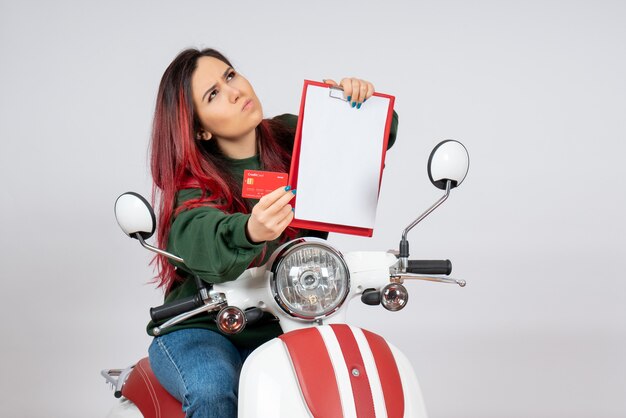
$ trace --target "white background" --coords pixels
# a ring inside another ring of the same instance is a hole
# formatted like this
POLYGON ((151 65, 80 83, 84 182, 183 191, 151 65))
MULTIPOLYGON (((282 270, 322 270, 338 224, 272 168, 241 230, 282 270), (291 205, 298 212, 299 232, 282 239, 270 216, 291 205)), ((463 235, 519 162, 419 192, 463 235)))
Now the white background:
POLYGON ((626 411, 626 285, 624 279, 626 194, 624 188, 626 145, 626 3, 619 1, 464 1, 304 2, 126 1, 1 1, 0 6, 0 167, 1 190, 0 417, 103 417, 115 401, 99 374, 102 368, 127 366, 145 354, 150 340, 144 331, 149 307, 161 303, 161 293, 145 283, 153 276, 148 254, 119 231, 113 216, 113 202, 119 194, 130 189, 150 196, 151 181, 147 166, 147 150, 157 85, 165 68, 178 52, 186 47, 219 47, 254 85, 268 116, 297 110, 303 80, 357 76, 373 81, 379 91, 395 95, 400 121, 397 143, 388 155, 373 239, 334 235, 329 239, 344 251, 396 248, 403 228, 441 195, 427 180, 426 164, 430 149, 446 137, 461 140, 472 154, 468 179, 441 208, 409 234, 414 258, 451 258, 455 277, 468 280, 467 288, 422 282, 409 284, 411 299, 405 311, 393 314, 355 303, 350 316, 355 323, 381 333, 407 353, 417 370, 431 417, 625 417, 626 411))

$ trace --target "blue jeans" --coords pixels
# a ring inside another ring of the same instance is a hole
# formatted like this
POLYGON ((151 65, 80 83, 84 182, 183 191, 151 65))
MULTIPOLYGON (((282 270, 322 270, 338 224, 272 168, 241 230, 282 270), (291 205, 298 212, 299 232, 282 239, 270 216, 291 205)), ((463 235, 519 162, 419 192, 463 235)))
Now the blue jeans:
POLYGON ((154 373, 161 384, 170 394, 181 402, 187 417, 200 418, 237 418, 237 399, 239 376, 243 362, 252 350, 248 349, 238 349, 225 337, 219 333, 204 329, 183 329, 155 338, 149 348, 150 363, 154 373))

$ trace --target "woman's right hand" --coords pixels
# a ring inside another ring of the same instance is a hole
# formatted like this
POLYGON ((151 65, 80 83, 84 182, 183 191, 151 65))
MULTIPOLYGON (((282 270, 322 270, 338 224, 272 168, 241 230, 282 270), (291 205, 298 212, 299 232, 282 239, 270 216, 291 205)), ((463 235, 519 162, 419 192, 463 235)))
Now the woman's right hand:
POLYGON ((282 187, 262 197, 252 210, 251 215, 246 225, 246 230, 249 238, 252 242, 257 243, 274 240, 280 236, 290 223, 295 215, 289 202, 294 197, 296 190, 288 190, 282 187))

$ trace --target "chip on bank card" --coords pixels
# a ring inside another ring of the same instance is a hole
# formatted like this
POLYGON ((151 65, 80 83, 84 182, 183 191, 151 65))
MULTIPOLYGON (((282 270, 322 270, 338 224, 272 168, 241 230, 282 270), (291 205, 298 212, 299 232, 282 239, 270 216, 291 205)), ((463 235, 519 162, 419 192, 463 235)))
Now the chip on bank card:
POLYGON ((247 198, 259 199, 265 195, 272 192, 280 187, 285 187, 288 183, 288 174, 284 173, 252 170, 245 170, 244 172, 242 190, 242 197, 247 198))

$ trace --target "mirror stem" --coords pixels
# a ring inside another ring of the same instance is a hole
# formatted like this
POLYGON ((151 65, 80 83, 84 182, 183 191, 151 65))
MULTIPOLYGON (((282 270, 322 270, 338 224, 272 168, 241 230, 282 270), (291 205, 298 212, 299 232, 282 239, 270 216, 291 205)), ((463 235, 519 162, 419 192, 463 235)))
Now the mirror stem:
POLYGON ((451 188, 451 180, 447 180, 445 193, 436 203, 423 213, 403 231, 402 238, 405 242, 409 231, 431 213, 444 202, 449 197, 451 188))
POLYGON ((401 261, 401 267, 404 272, 408 266, 409 248, 409 243, 407 239, 408 232, 443 203, 449 197, 452 184, 452 180, 447 180, 446 185, 445 194, 433 205, 423 213, 414 221, 403 231, 402 238, 399 247, 399 257, 401 261))
MULTIPOLYGON (((165 251, 150 245, 145 242, 142 236, 137 232, 134 236, 140 243, 142 246, 148 250, 178 262, 184 264, 184 260, 181 258, 165 251)), ((200 294, 202 300, 206 300, 210 297, 207 289, 203 282, 198 275, 194 274, 194 278, 197 289, 200 294)))
POLYGON ((170 259, 184 264, 184 260, 181 258, 158 248, 152 246, 146 243, 139 233, 137 233, 132 236, 137 239, 144 248, 157 254, 162 255, 170 259))

